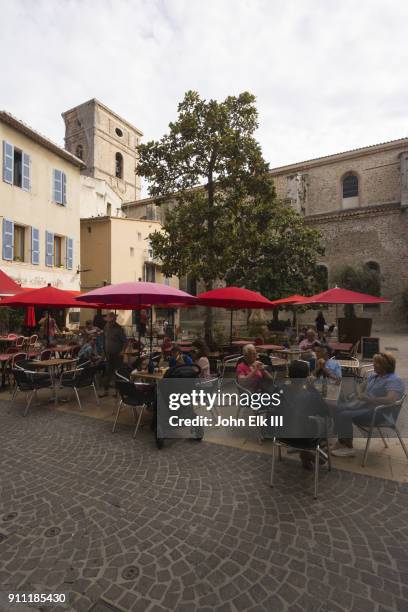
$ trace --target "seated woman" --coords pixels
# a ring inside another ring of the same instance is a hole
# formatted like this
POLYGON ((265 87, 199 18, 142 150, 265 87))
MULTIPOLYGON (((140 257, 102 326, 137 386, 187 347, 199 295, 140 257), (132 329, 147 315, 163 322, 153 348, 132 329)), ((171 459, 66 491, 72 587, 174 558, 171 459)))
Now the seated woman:
POLYGON ((204 340, 197 339, 192 342, 194 349, 192 354, 193 362, 198 365, 201 369, 200 378, 208 379, 211 377, 210 370, 210 365, 209 361, 208 356, 209 351, 207 345, 204 340))
POLYGON ((361 425, 368 426, 371 421, 373 408, 385 404, 393 404, 403 396, 405 389, 404 381, 395 373, 396 363, 395 357, 389 352, 376 353, 373 358, 374 372, 369 375, 364 389, 359 392, 354 400, 337 407, 335 414, 335 423, 338 440, 333 451, 334 456, 356 456, 353 447, 353 419, 358 420, 361 425))
POLYGON ((96 349, 96 340, 95 336, 88 335, 85 338, 84 342, 81 347, 78 354, 79 363, 89 362, 87 361, 96 362, 100 362, 101 358, 96 349))
POLYGON ((243 349, 243 358, 237 365, 236 372, 238 383, 249 390, 254 392, 261 390, 269 385, 273 382, 273 376, 266 368, 265 364, 258 360, 255 346, 252 344, 246 344, 243 349))

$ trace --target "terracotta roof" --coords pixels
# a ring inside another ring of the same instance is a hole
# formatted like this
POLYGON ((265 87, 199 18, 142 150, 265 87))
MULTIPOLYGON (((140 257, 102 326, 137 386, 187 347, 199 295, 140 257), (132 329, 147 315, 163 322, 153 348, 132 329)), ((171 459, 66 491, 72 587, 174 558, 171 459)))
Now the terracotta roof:
POLYGON ((6 111, 0 111, 0 121, 9 125, 18 131, 34 141, 48 149, 60 157, 64 158, 67 161, 81 168, 85 168, 83 161, 38 132, 33 129, 25 123, 15 117, 10 113, 6 111))

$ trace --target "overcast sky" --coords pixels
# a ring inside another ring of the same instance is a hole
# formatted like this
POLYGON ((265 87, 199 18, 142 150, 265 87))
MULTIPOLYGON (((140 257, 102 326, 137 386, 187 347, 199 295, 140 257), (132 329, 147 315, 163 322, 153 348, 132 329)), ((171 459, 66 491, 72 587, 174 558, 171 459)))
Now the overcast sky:
POLYGON ((64 126, 60 113, 94 96, 142 130, 145 140, 160 137, 176 114, 176 106, 187 89, 196 89, 202 97, 221 99, 248 90, 256 95, 259 112, 258 138, 271 167, 398 138, 408 136, 408 42, 408 2, 388 0, 119 0, 0 0, 2 30, 0 39, 1 61, 0 107, 9 111, 58 143, 63 144, 64 126))

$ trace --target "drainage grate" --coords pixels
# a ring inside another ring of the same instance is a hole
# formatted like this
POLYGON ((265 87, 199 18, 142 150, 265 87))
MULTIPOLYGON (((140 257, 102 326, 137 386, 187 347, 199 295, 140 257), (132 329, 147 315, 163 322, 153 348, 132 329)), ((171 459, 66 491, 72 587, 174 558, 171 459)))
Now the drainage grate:
POLYGON ((53 526, 55 527, 48 528, 44 533, 44 536, 47 537, 54 537, 60 534, 61 530, 61 528, 57 527, 53 526))
POLYGON ((6 514, 2 517, 4 522, 10 521, 17 517, 18 513, 16 512, 11 512, 6 514))
POLYGON ((101 599, 95 603, 88 611, 89 612, 126 612, 121 608, 117 607, 110 603, 102 599, 101 599))
POLYGON ((132 580, 137 578, 140 572, 139 568, 135 566, 128 566, 122 571, 121 575, 124 580, 132 580))
POLYGON ((384 350, 389 351, 399 351, 399 349, 395 347, 385 347, 384 350))

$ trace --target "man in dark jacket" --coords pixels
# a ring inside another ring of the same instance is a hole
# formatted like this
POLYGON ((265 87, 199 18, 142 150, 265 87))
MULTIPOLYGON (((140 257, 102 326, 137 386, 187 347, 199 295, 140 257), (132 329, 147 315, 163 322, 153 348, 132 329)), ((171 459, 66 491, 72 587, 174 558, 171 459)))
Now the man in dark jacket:
POLYGON ((127 341, 125 333, 123 329, 116 321, 116 317, 115 313, 111 312, 106 316, 106 324, 104 328, 104 346, 106 361, 106 369, 103 382, 104 386, 104 392, 101 397, 107 396, 111 380, 115 372, 122 364, 122 352, 124 349, 127 341))

